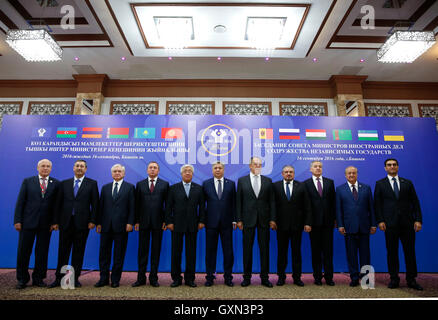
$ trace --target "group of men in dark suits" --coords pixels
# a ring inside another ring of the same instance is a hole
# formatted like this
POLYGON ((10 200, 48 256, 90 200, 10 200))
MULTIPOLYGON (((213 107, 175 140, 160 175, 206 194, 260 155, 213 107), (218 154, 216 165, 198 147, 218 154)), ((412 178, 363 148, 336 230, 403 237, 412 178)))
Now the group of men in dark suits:
POLYGON ((76 161, 73 168, 74 177, 61 182, 50 176, 52 165, 48 159, 41 160, 37 165, 38 176, 28 178, 23 181, 17 201, 14 220, 14 228, 20 232, 17 259, 17 288, 24 289, 30 279, 28 267, 33 245, 36 238, 34 271, 32 275, 33 285, 44 287, 50 238, 52 230, 60 230, 58 260, 55 280, 49 287, 61 286, 61 268, 68 264, 71 250, 75 287, 81 287, 79 280, 89 230, 95 228, 101 236, 99 255, 100 279, 94 287, 110 285, 115 288, 119 286, 127 246, 128 232, 139 231, 138 264, 137 281, 131 285, 137 287, 146 284, 146 269, 151 241, 151 264, 149 283, 158 288, 158 269, 163 231, 169 229, 172 233, 171 266, 172 288, 182 285, 181 266, 183 246, 185 241, 186 266, 183 280, 187 286, 195 287, 196 247, 197 232, 206 227, 206 287, 214 285, 218 242, 220 236, 223 252, 225 285, 232 287, 233 249, 233 229, 239 228, 243 235, 243 287, 251 285, 254 240, 256 233, 260 252, 261 282, 264 287, 274 287, 269 280, 269 229, 276 230, 278 246, 277 264, 278 286, 285 285, 288 246, 291 241, 293 281, 298 286, 304 286, 300 276, 302 271, 301 246, 302 231, 310 234, 314 283, 321 286, 323 277, 327 285, 333 286, 333 230, 336 226, 345 239, 348 264, 352 286, 357 286, 363 274, 359 268, 370 264, 369 235, 375 233, 377 224, 385 234, 388 257, 388 268, 391 279, 389 288, 399 287, 398 241, 401 240, 405 252, 407 286, 419 290, 423 290, 415 280, 417 274, 415 256, 415 232, 421 230, 421 210, 412 182, 398 176, 398 162, 394 159, 385 160, 385 169, 389 176, 377 182, 373 198, 370 187, 357 181, 357 168, 350 166, 345 169, 346 183, 335 189, 333 180, 322 176, 322 161, 313 161, 310 167, 312 177, 301 183, 294 179, 295 174, 293 166, 287 165, 282 168, 283 179, 274 183, 268 177, 261 175, 262 161, 259 157, 252 157, 249 165, 250 174, 239 178, 236 189, 235 182, 224 177, 225 167, 220 161, 212 165, 213 178, 204 181, 202 186, 193 182, 194 167, 189 164, 181 166, 181 182, 171 185, 159 177, 159 164, 152 160, 147 167, 148 177, 135 186, 124 180, 125 168, 118 163, 111 168, 113 181, 103 186, 99 197, 97 182, 85 176, 88 164, 83 160, 76 161), (111 254, 114 245, 113 269, 110 276, 111 254))

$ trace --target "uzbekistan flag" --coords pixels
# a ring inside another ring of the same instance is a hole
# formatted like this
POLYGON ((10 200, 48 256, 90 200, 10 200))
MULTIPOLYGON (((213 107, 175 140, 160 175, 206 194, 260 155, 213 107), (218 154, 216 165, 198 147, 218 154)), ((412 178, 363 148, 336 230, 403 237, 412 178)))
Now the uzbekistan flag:
POLYGON ((182 128, 161 128, 161 138, 164 139, 178 139, 182 138, 183 134, 182 128))
POLYGON ((155 138, 155 128, 135 128, 134 134, 134 138, 152 139, 155 138))
POLYGON ((326 130, 320 129, 306 129, 306 139, 311 140, 325 140, 327 137, 326 130))
POLYGON ((129 138, 129 128, 108 128, 107 133, 107 138, 123 138, 125 139, 129 138))
POLYGON ((256 135, 258 135, 259 139, 273 139, 273 129, 271 128, 259 128, 254 130, 256 135))
POLYGON ((58 127, 57 130, 57 138, 76 138, 77 134, 77 128, 75 127, 58 127))
POLYGON ((402 131, 384 131, 384 141, 404 141, 404 135, 402 131))
POLYGON ((290 129, 280 128, 279 131, 279 137, 281 140, 290 139, 295 140, 299 140, 300 138, 300 129, 290 129))
POLYGON ((333 131, 333 140, 352 140, 352 135, 351 130, 335 129, 333 131))
POLYGON ((103 130, 103 128, 91 127, 87 127, 82 129, 82 138, 102 138, 103 130))
POLYGON ((358 140, 361 141, 378 141, 378 134, 377 130, 358 130, 358 140))

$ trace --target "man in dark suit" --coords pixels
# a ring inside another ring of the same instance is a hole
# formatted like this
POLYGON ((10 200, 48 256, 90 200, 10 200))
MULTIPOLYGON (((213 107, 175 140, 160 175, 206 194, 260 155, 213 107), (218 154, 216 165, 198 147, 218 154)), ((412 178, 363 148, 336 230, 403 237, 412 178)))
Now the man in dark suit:
POLYGON ((424 290, 416 281, 417 271, 415 252, 415 233, 421 230, 422 226, 422 216, 419 201, 414 187, 411 181, 398 176, 399 165, 397 159, 387 159, 385 162, 385 170, 388 174, 386 177, 376 182, 374 194, 374 200, 376 219, 379 227, 385 234, 387 253, 388 270, 390 275, 390 281, 388 288, 398 288, 400 280, 398 275, 399 269, 399 264, 398 249, 400 240, 403 246, 406 265, 406 279, 408 287, 418 290, 424 290))
POLYGON ((333 231, 335 223, 336 211, 335 207, 336 203, 335 189, 333 180, 322 177, 322 162, 318 161, 313 161, 309 169, 312 173, 312 177, 304 182, 309 199, 310 199, 312 211, 312 229, 309 234, 310 236, 312 256, 312 265, 315 285, 322 285, 322 268, 324 265, 324 277, 327 285, 334 286, 333 275, 333 231))
POLYGON ((74 178, 68 179, 61 182, 57 196, 56 209, 53 230, 60 230, 59 238, 58 261, 56 272, 56 280, 48 287, 52 288, 60 286, 62 276, 61 269, 64 265, 68 265, 70 254, 72 250, 72 266, 74 270, 75 282, 74 287, 82 287, 78 279, 81 273, 86 243, 90 229, 95 227, 97 212, 98 212, 99 198, 98 187, 96 181, 85 176, 87 169, 87 164, 85 160, 77 160, 74 164, 73 170, 74 174, 74 178))
POLYGON ((270 228, 276 230, 276 217, 275 198, 271 179, 261 175, 262 161, 259 157, 252 157, 250 163, 250 174, 246 176, 239 178, 238 182, 236 198, 236 217, 239 229, 243 231, 243 253, 244 279, 240 286, 246 287, 250 285, 252 274, 252 257, 255 232, 257 227, 258 241, 260 252, 261 271, 260 275, 262 285, 272 289, 272 284, 269 280, 269 244, 270 228))
POLYGON ((232 239, 233 233, 233 226, 236 230, 235 213, 235 205, 236 191, 235 182, 224 177, 224 164, 220 162, 215 162, 212 167, 214 177, 208 180, 204 181, 203 186, 205 200, 207 205, 206 210, 206 254, 205 258, 206 268, 206 281, 205 285, 209 287, 213 285, 215 277, 218 240, 219 234, 221 239, 223 254, 224 277, 225 283, 228 287, 233 287, 232 276, 232 271, 234 260, 232 239))
POLYGON ((307 233, 311 231, 312 220, 310 203, 303 185, 298 181, 294 179, 295 174, 293 166, 287 165, 282 168, 283 179, 273 184, 275 199, 277 219, 277 243, 278 249, 277 262, 278 286, 284 285, 286 277, 285 271, 287 264, 289 240, 291 242, 292 262, 292 267, 294 284, 298 286, 305 286, 301 279, 302 269, 301 244, 303 230, 307 233))
POLYGON ((338 230, 345 238, 347 260, 351 281, 349 286, 354 287, 359 285, 360 271, 363 266, 370 265, 370 256, 369 235, 376 233, 376 226, 371 188, 367 185, 357 181, 358 171, 356 167, 350 166, 345 169, 345 174, 347 182, 341 185, 336 188, 336 218, 338 230), (359 254, 360 267, 359 269, 358 255, 359 254))
POLYGON ((128 233, 132 231, 135 218, 135 186, 125 181, 124 182, 125 171, 125 167, 119 164, 115 164, 111 169, 113 182, 107 184, 102 187, 100 198, 99 213, 97 219, 97 224, 96 231, 101 234, 100 248, 99 253, 100 279, 95 285, 95 287, 102 287, 109 284, 109 271, 111 260, 112 247, 114 242, 114 255, 113 266, 111 274, 111 287, 115 288, 119 287, 127 245, 128 237, 128 233))
POLYGON ((136 287, 146 284, 146 269, 148 261, 150 239, 152 236, 151 251, 151 268, 149 276, 150 284, 154 287, 159 287, 158 278, 158 268, 161 248, 162 234, 166 227, 164 221, 165 207, 169 186, 168 182, 158 177, 159 171, 159 166, 157 162, 151 161, 147 168, 148 178, 137 183, 136 188, 136 208, 135 231, 139 231, 138 266, 138 272, 137 281, 131 286, 136 287))
POLYGON ((49 177, 52 167, 51 161, 44 159, 38 162, 37 168, 39 175, 24 179, 22 183, 16 204, 14 218, 14 227, 19 233, 16 274, 18 282, 16 286, 17 289, 24 289, 30 279, 28 270, 30 257, 32 253, 33 245, 36 238, 35 253, 35 266, 32 274, 33 286, 44 287, 48 286, 43 281, 47 273, 47 268, 48 252, 52 228, 54 205, 58 188, 59 181, 53 177, 49 177))
POLYGON ((172 233, 171 277, 173 281, 170 287, 177 287, 182 284, 181 269, 181 263, 184 237, 185 239, 186 265, 184 276, 185 284, 190 287, 196 287, 195 279, 197 231, 202 229, 205 225, 205 214, 204 210, 205 204, 203 191, 201 186, 192 181, 194 170, 192 165, 186 164, 181 167, 182 182, 177 183, 171 186, 169 190, 166 206, 165 220, 167 227, 172 233))

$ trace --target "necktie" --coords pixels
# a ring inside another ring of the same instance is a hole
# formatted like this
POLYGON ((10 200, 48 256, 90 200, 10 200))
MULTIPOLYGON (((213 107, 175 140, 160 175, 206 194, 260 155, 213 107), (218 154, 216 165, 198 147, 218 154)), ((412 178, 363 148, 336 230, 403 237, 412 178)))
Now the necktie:
POLYGON ((79 187, 79 183, 80 181, 78 178, 76 181, 75 179, 74 192, 74 196, 76 197, 79 187))
POLYGON ((397 199, 399 198, 399 190, 397 182, 395 177, 392 178, 393 184, 394 192, 397 199))
POLYGON ((118 184, 116 181, 115 186, 116 187, 114 187, 112 196, 114 200, 116 199, 118 192, 118 184))
POLYGON ((322 186, 320 180, 319 176, 317 179, 317 186, 318 192, 320 196, 321 198, 323 194, 322 186))
POLYGON ((358 193, 355 187, 355 185, 353 185, 352 188, 353 197, 356 202, 358 199, 358 193))
POLYGON ((217 194, 219 199, 221 199, 222 195, 222 181, 220 180, 218 180, 218 187, 217 194))
POLYGON ((44 178, 40 179, 42 180, 42 182, 40 186, 41 186, 41 191, 43 199, 47 188, 46 183, 46 179, 44 178))
POLYGON ((190 184, 186 183, 184 184, 185 190, 187 197, 189 197, 190 188, 190 184))
POLYGON ((290 200, 291 196, 290 190, 289 185, 290 187, 290 183, 288 180, 286 183, 286 194, 288 201, 290 200))
POLYGON ((259 189, 260 189, 258 181, 258 176, 254 176, 254 182, 253 186, 256 197, 258 197, 259 193, 259 189))
POLYGON ((151 194, 154 190, 154 180, 153 179, 151 181, 150 190, 151 194))

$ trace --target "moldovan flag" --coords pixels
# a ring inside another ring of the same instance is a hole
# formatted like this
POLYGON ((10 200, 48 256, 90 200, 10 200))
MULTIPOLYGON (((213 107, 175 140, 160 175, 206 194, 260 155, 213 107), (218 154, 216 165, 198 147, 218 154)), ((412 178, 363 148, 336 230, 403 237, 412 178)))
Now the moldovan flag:
POLYGON ((75 127, 58 127, 57 130, 57 138, 76 138, 77 134, 77 128, 75 127))
POLYGON ((361 141, 378 141, 378 134, 377 130, 358 130, 358 140, 361 141))
POLYGON ((325 140, 327 137, 326 130, 320 129, 306 129, 306 139, 315 140, 325 140))
POLYGON ((335 129, 333 131, 333 140, 352 140, 352 135, 351 130, 335 129))
POLYGON ((102 138, 103 128, 91 127, 86 127, 82 129, 82 138, 102 138))
POLYGON ((286 139, 299 140, 300 138, 300 129, 290 129, 280 128, 279 131, 279 139, 283 140, 286 139))
POLYGON ((107 134, 107 138, 125 138, 125 139, 129 138, 129 128, 108 128, 107 134))
POLYGON ((161 138, 164 139, 178 139, 182 138, 183 134, 182 128, 161 128, 161 138))
POLYGON ((155 138, 155 128, 135 128, 134 134, 134 138, 152 139, 155 138))
POLYGON ((404 135, 402 131, 384 131, 384 141, 404 141, 404 135))
POLYGON ((271 128, 259 128, 258 131, 259 139, 273 139, 273 129, 271 128))

